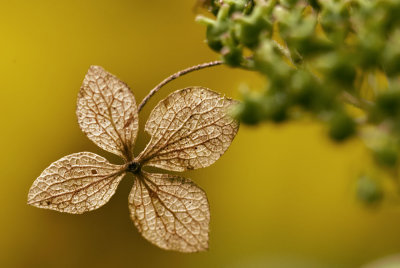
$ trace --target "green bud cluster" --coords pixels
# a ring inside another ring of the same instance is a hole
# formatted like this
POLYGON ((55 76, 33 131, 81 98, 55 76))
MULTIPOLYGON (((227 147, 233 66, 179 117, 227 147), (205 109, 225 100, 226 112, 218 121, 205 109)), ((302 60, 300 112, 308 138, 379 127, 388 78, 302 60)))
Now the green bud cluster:
MULTIPOLYGON (((206 39, 210 48, 220 54, 222 61, 230 66, 258 72, 267 78, 265 89, 261 94, 247 93, 243 95, 243 102, 232 112, 242 123, 255 125, 264 121, 282 122, 299 118, 299 114, 308 114, 326 124, 328 136, 335 141, 341 142, 355 136, 362 138, 367 145, 371 143, 368 139, 374 140, 374 146, 370 147, 377 166, 393 170, 399 168, 397 159, 400 149, 400 1, 396 0, 271 0, 210 0, 206 3, 212 17, 199 16, 198 21, 206 25, 206 39), (380 142, 376 142, 377 136, 363 135, 365 127, 372 127, 378 130, 380 142), (377 73, 384 77, 384 87, 379 87, 369 81, 378 79, 377 73), (355 105, 357 112, 349 108, 355 105)), ((358 194, 363 199, 365 194, 358 194)))
POLYGON ((360 200, 364 201, 367 205, 371 205, 376 204, 380 201, 382 200, 384 194, 381 186, 378 180, 367 175, 363 175, 358 179, 357 186, 357 195, 360 200))

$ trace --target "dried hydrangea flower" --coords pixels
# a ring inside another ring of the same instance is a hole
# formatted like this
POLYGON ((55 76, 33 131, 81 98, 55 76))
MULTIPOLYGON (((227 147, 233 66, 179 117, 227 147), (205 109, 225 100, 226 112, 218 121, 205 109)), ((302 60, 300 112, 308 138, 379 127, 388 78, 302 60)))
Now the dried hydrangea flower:
POLYGON ((173 171, 182 171, 206 167, 212 164, 226 151, 236 134, 239 126, 237 122, 227 115, 226 110, 233 105, 234 101, 208 89, 200 87, 191 87, 176 91, 160 102, 153 110, 144 128, 151 136, 150 142, 138 156, 134 157, 133 150, 138 130, 138 110, 134 96, 126 84, 99 66, 91 66, 84 80, 78 96, 77 114, 79 124, 83 132, 98 146, 123 158, 125 163, 121 165, 110 164, 105 158, 89 152, 84 152, 68 155, 53 163, 36 179, 29 191, 28 201, 30 205, 74 214, 78 214, 97 209, 109 201, 121 180, 127 172, 133 173, 135 178, 133 187, 129 196, 129 206, 131 218, 141 234, 150 242, 164 249, 185 252, 194 252, 206 250, 208 246, 209 223, 210 217, 208 201, 205 192, 190 180, 176 175, 151 173, 144 171, 142 167, 151 166, 173 171))

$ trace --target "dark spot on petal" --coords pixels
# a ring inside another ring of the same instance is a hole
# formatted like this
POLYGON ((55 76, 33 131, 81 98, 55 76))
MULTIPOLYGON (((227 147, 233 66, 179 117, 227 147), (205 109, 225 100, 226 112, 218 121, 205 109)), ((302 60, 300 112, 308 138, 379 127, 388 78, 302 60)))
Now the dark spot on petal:
POLYGON ((93 175, 97 174, 98 172, 96 170, 92 169, 91 172, 93 175))
POLYGON ((166 108, 167 107, 168 107, 170 103, 169 100, 169 98, 166 98, 163 102, 166 108))
POLYGON ((130 125, 132 124, 134 118, 132 114, 130 116, 124 125, 124 128, 126 128, 130 125))

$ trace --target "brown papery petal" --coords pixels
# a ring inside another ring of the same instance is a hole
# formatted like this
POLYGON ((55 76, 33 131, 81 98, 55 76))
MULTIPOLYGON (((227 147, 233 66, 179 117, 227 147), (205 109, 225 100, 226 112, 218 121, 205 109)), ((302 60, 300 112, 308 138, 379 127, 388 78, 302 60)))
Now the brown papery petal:
POLYGON ((238 130, 239 124, 227 114, 228 109, 237 102, 225 97, 220 94, 205 88, 199 87, 191 87, 174 92, 156 106, 152 112, 146 124, 145 130, 151 135, 151 139, 146 148, 138 158, 143 164, 161 168, 173 171, 182 171, 206 167, 215 162, 228 148, 235 136, 238 130))
POLYGON ((132 159, 132 150, 137 135, 138 127, 138 112, 134 96, 126 84, 113 75, 109 73, 99 66, 91 66, 85 77, 78 96, 77 110, 78 122, 83 132, 96 144, 103 149, 116 154, 124 158, 128 161, 132 159))
POLYGON ((209 222, 210 218, 209 207, 205 192, 188 179, 165 174, 156 174, 143 172, 136 177, 134 185, 129 196, 129 206, 131 217, 139 231, 147 240, 163 249, 172 250, 183 252, 192 252, 203 251, 208 248, 208 244, 209 222))
POLYGON ((114 193, 118 185, 125 173, 120 166, 111 164, 104 158, 93 153, 87 152, 82 152, 66 156, 55 162, 45 169, 39 177, 35 180, 28 193, 28 204, 41 208, 51 209, 74 214, 79 214, 96 209, 107 203, 114 193))

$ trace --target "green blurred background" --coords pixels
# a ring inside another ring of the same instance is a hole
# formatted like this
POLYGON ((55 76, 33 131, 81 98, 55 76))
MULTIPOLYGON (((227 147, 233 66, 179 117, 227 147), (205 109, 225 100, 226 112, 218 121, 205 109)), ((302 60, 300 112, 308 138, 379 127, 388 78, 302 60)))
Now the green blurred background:
MULTIPOLYGON (((130 175, 121 183, 117 192, 108 204, 96 211, 80 215, 70 215, 39 209, 26 205, 27 193, 32 183, 49 164, 65 155, 82 151, 91 151, 105 156, 114 163, 118 160, 112 154, 102 151, 87 139, 80 130, 75 116, 76 98, 81 83, 90 64, 101 65, 129 84, 139 102, 154 85, 177 70, 196 64, 217 59, 204 42, 205 28, 195 23, 195 1, 74 0, 64 1, 12 1, 0 0, 0 41, 1 173, 0 267, 357 267, 376 258, 400 251, 400 205, 387 203, 375 208, 365 208, 355 197, 355 179, 370 162, 360 141, 354 140, 342 145, 331 144, 320 126, 306 120, 283 125, 266 125, 256 128, 242 127, 227 153, 211 167, 185 173, 207 192, 211 208, 210 250, 206 253, 184 254, 164 251, 150 244, 141 237, 128 216, 127 198, 134 179, 130 175)), ((253 88, 262 87, 264 81, 255 74, 219 66, 188 75, 168 85, 151 100, 140 115, 141 125, 136 151, 142 150, 149 138, 142 130, 146 119, 154 104, 174 90, 193 85, 205 86, 239 99, 238 89, 243 82, 253 88)))

